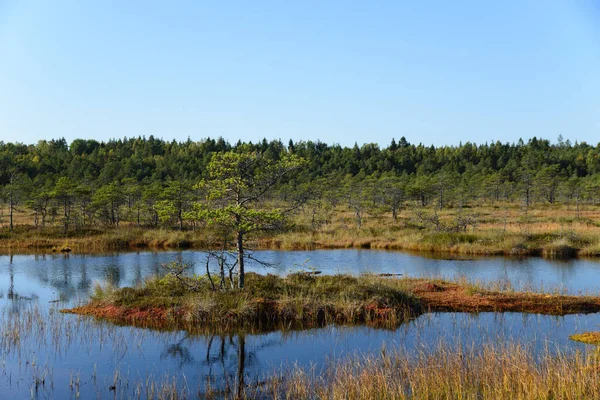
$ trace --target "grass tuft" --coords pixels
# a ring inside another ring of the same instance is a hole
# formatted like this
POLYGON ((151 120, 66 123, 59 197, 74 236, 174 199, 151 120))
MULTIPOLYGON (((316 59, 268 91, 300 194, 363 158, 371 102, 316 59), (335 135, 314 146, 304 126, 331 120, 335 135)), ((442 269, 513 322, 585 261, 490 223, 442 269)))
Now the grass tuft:
POLYGON ((570 336, 571 340, 589 344, 593 344, 600 345, 600 332, 585 332, 587 333, 575 334, 570 336))

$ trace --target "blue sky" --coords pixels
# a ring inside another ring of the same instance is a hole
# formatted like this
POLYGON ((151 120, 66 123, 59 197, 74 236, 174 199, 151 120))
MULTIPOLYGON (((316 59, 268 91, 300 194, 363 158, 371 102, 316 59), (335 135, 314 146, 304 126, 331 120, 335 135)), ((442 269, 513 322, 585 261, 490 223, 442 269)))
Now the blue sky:
POLYGON ((65 137, 69 142, 76 138, 106 139, 142 135, 182 140, 222 136, 230 141, 270 139, 318 140, 346 145, 374 142, 386 147, 393 138, 406 137, 410 142, 441 145, 463 142, 510 141, 536 136, 555 140, 560 133, 566 138, 596 144, 600 139, 600 4, 594 0, 420 1, 207 1, 28 1, 0 0, 0 140, 34 143, 41 139, 65 137))

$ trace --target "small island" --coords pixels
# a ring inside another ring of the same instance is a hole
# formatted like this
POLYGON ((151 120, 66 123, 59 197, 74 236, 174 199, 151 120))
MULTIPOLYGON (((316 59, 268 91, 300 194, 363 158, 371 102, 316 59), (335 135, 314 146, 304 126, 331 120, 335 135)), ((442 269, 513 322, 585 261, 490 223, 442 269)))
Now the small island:
POLYGON ((61 312, 92 316, 119 324, 166 329, 182 329, 194 332, 227 332, 238 331, 257 332, 281 329, 305 329, 324 326, 329 324, 358 325, 393 328, 426 312, 514 312, 560 315, 600 312, 600 298, 594 297, 494 290, 492 282, 486 288, 465 282, 456 282, 438 279, 393 277, 336 275, 329 276, 298 272, 285 277, 247 273, 245 289, 216 290, 206 277, 185 277, 169 274, 162 278, 153 278, 136 288, 117 288, 97 286, 89 303, 61 312))

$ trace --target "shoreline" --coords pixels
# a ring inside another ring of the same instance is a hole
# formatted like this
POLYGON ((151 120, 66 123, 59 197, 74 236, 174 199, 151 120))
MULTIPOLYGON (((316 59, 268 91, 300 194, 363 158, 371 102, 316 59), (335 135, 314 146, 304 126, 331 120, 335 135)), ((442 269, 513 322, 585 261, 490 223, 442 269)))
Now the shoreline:
MULTIPOLYGON (((248 246, 255 250, 304 251, 321 250, 359 249, 372 250, 397 251, 420 254, 431 254, 486 257, 536 257, 567 260, 581 258, 595 259, 600 257, 600 251, 591 251, 583 247, 578 248, 565 244, 559 246, 550 242, 546 246, 516 247, 501 249, 494 247, 474 246, 455 244, 444 244, 437 246, 422 242, 406 243, 402 240, 407 236, 401 236, 393 240, 357 238, 342 241, 336 240, 311 240, 291 241, 278 238, 263 238, 248 241, 248 246)), ((106 237, 113 231, 107 231, 98 235, 57 238, 0 238, 0 255, 73 253, 82 254, 98 254, 116 252, 162 251, 185 250, 201 250, 210 249, 211 238, 204 237, 200 238, 193 232, 139 230, 137 237, 132 238, 131 232, 120 237, 106 237), (161 237, 147 240, 144 236, 160 236, 160 234, 167 236, 183 236, 179 238, 161 237)))

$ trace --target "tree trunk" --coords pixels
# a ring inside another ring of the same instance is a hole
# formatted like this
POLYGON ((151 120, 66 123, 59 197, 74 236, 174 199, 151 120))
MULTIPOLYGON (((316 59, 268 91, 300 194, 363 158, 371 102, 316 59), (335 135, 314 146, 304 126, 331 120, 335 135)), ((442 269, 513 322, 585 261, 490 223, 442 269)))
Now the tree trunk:
POLYGON ((235 399, 243 399, 244 386, 245 364, 245 338, 242 334, 238 338, 238 357, 237 380, 236 392, 235 399))
POLYGON ((11 233, 13 230, 13 215, 14 209, 13 192, 11 187, 11 189, 9 199, 9 210, 10 228, 11 233))
POLYGON ((208 278, 211 285, 212 291, 215 291, 215 285, 212 278, 210 271, 210 256, 207 256, 206 261, 206 273, 208 278))
POLYGON ((69 224, 68 217, 67 204, 67 200, 65 199, 63 204, 64 206, 64 219, 65 217, 64 226, 64 234, 66 235, 68 231, 68 222, 69 224))
POLYGON ((222 252, 219 259, 220 279, 220 290, 222 291, 226 290, 226 286, 225 267, 225 261, 224 257, 223 252, 222 252))
POLYGON ((357 228, 360 229, 361 229, 362 225, 362 214, 360 210, 358 209, 356 209, 355 212, 357 224, 357 228))
MULTIPOLYGON (((238 288, 243 289, 244 287, 244 280, 245 276, 244 265, 244 259, 243 236, 243 232, 238 230, 236 237, 237 250, 238 256, 238 272, 239 270, 238 279, 238 288)), ((236 220, 240 218, 236 217, 236 220)))

